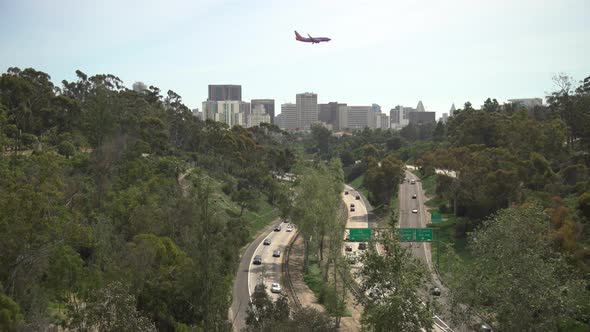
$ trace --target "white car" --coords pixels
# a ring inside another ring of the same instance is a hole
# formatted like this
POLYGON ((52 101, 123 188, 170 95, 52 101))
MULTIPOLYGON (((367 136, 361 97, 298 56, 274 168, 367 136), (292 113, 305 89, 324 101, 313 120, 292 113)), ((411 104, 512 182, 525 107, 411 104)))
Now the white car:
POLYGON ((417 209, 413 209, 412 212, 413 213, 418 213, 418 210, 417 209))
POLYGON ((274 293, 281 293, 282 289, 279 283, 272 283, 271 288, 271 292, 274 293))
POLYGON ((293 225, 289 224, 286 228, 287 233, 288 232, 292 232, 294 228, 293 225))

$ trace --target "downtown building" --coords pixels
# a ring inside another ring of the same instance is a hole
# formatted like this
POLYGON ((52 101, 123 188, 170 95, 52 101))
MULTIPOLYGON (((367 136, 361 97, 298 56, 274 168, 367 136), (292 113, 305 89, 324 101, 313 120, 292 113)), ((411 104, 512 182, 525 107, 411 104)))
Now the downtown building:
POLYGON ((262 123, 270 123, 271 120, 269 115, 266 112, 264 105, 259 104, 254 107, 253 107, 247 120, 247 127, 251 127, 258 126, 262 123))
POLYGON ((300 130, 310 130, 312 125, 318 122, 318 113, 317 94, 313 93, 305 92, 307 93, 301 93, 296 95, 296 102, 297 128, 300 130))
POLYGON ((297 105, 292 103, 286 103, 281 105, 281 113, 279 119, 280 124, 278 124, 281 129, 293 131, 298 130, 299 128, 297 112, 297 105))
POLYGON ((373 118, 373 111, 371 106, 347 106, 348 110, 348 123, 347 128, 352 130, 363 129, 370 126, 373 118))
POLYGON ((348 127, 348 111, 347 104, 343 103, 333 102, 325 104, 319 104, 318 107, 319 111, 318 116, 319 121, 324 123, 331 127, 333 131, 341 131, 348 127))
POLYGON ((208 101, 224 101, 228 100, 235 101, 242 101, 242 90, 241 85, 229 85, 208 85, 208 101))
POLYGON ((252 99, 250 103, 253 111, 258 105, 262 105, 263 106, 265 111, 270 117, 270 123, 275 123, 275 100, 273 99, 252 99))

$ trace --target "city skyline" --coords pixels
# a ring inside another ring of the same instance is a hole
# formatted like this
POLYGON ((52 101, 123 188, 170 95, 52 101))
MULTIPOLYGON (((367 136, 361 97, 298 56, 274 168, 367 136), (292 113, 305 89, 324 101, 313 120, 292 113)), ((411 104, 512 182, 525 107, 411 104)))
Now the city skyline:
POLYGON ((368 5, 352 1, 279 3, 267 1, 238 2, 232 1, 143 1, 139 7, 136 2, 107 0, 99 4, 65 0, 0 2, 0 27, 4 32, 0 37, 0 64, 4 72, 9 67, 34 68, 48 73, 56 85, 63 80, 76 80, 75 71, 79 69, 89 75, 109 73, 118 76, 129 89, 136 80, 178 93, 189 108, 199 107, 206 98, 208 84, 238 84, 244 87, 242 99, 273 98, 277 106, 293 101, 293 94, 306 90, 318 94, 318 103, 345 102, 351 105, 370 105, 377 102, 385 113, 399 104, 415 107, 417 100, 423 100, 426 111, 435 111, 438 119, 454 103, 458 109, 467 101, 478 107, 488 96, 502 102, 517 98, 541 98, 554 89, 552 76, 564 71, 578 82, 590 74, 590 64, 586 59, 590 45, 579 41, 590 40, 590 2, 585 0, 545 1, 541 4, 534 0, 473 2, 467 0, 409 2, 393 1, 375 1, 368 5), (330 43, 312 45, 298 42, 292 37, 295 29, 305 34, 331 36, 330 43))

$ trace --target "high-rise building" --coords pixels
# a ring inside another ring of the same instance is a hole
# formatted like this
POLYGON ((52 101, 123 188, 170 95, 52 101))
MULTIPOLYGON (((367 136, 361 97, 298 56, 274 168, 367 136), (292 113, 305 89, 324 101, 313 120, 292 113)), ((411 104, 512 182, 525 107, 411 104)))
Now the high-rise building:
POLYGON ((289 130, 295 130, 299 129, 297 109, 297 105, 292 103, 286 103, 281 105, 281 121, 282 129, 289 130))
POLYGON ((372 112, 372 106, 348 106, 348 129, 362 129, 369 126, 371 118, 372 112))
POLYGON ((387 114, 383 113, 380 113, 376 114, 376 128, 387 129, 391 128, 390 123, 389 117, 387 114))
POLYGON ((419 101, 419 102, 416 108, 416 112, 425 112, 425 109, 423 104, 422 101, 419 101))
POLYGON ((391 128, 394 129, 400 129, 408 125, 409 121, 409 113, 417 110, 410 107, 405 107, 401 105, 397 105, 396 107, 390 110, 390 114, 391 128))
POLYGON ((284 129, 283 120, 283 115, 280 113, 275 116, 275 122, 274 124, 280 128, 284 129))
POLYGON ((241 85, 208 85, 208 101, 224 101, 228 100, 233 101, 242 101, 242 94, 241 85))
POLYGON ((313 93, 301 93, 296 95, 297 121, 299 130, 310 130, 312 124, 318 122, 318 113, 317 94, 313 93))
POLYGON ((442 115, 442 119, 443 123, 447 123, 448 119, 448 113, 443 113, 442 115))
POLYGON ((435 112, 421 112, 415 111, 409 113, 409 122, 410 124, 419 125, 431 123, 436 123, 435 116, 435 112))
POLYGON ((453 103, 449 111, 449 117, 451 117, 455 114, 454 113, 456 110, 454 103, 453 103))
POLYGON ((347 117, 346 116, 347 109, 346 108, 346 104, 335 102, 331 102, 326 104, 318 104, 319 111, 318 116, 319 121, 323 122, 330 125, 333 130, 336 131, 346 128, 347 117))
POLYGON ((202 103, 202 106, 203 120, 211 119, 215 120, 215 116, 218 112, 217 105, 217 101, 206 101, 202 103))
POLYGON ((244 124, 247 124, 247 122, 251 112, 251 104, 248 102, 246 102, 240 101, 239 112, 242 113, 244 124))
POLYGON ((264 108, 266 112, 270 117, 271 121, 271 123, 274 123, 275 113, 275 100, 273 99, 252 99, 251 102, 251 106, 253 110, 257 105, 264 105, 264 108))
POLYGON ((238 101, 217 101, 217 112, 214 116, 214 120, 228 124, 231 127, 237 125, 244 126, 244 119, 243 114, 240 110, 240 106, 242 102, 238 101))
POLYGON ((262 123, 270 123, 270 116, 266 113, 265 108, 263 104, 257 104, 251 111, 250 115, 249 115, 247 123, 248 123, 248 127, 259 126, 261 122, 262 123))

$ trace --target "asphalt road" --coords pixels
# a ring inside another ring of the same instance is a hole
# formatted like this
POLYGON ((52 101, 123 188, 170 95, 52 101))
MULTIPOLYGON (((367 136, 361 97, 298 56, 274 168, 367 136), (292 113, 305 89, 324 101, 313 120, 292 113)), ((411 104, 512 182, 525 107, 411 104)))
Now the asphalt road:
POLYGON ((281 283, 283 255, 288 244, 291 239, 295 234, 295 229, 291 232, 286 231, 288 223, 281 223, 281 231, 272 231, 264 238, 272 240, 270 245, 259 244, 254 253, 254 256, 261 255, 262 259, 262 264, 258 265, 254 265, 251 260, 249 271, 248 283, 249 293, 253 293, 256 285, 260 283, 264 284, 274 302, 280 295, 279 293, 270 293, 272 283, 279 283, 285 292, 285 285, 281 283), (280 250, 280 257, 273 257, 273 253, 276 249, 280 250))
MULTIPOLYGON (((281 281, 282 256, 285 248, 295 232, 286 232, 287 223, 281 223, 282 228, 280 232, 273 232, 274 226, 282 222, 278 219, 263 229, 257 238, 248 245, 241 258, 233 287, 232 296, 232 304, 229 311, 229 318, 232 323, 233 331, 239 331, 245 327, 246 310, 250 301, 250 295, 254 290, 255 283, 265 276, 264 282, 270 295, 270 283, 276 280, 281 281), (262 255, 262 265, 253 265, 252 263, 254 256, 259 254, 262 255), (272 250, 277 248, 281 249, 281 257, 276 258, 272 257, 272 250), (265 238, 271 238, 271 245, 267 246, 262 244, 265 238)), ((275 293, 272 298, 278 297, 275 293)), ((281 283, 284 292, 284 287, 281 283)))
MULTIPOLYGON (((400 185, 400 199, 399 212, 400 220, 398 224, 400 228, 422 228, 426 227, 426 220, 427 216, 425 206, 425 200, 419 179, 413 174, 406 171, 406 181, 400 185), (412 195, 418 196, 413 200, 412 195), (413 213, 412 210, 417 210, 417 213, 413 213), (411 184, 412 180, 414 180, 415 184, 411 184)), ((431 244, 426 242, 419 242, 415 243, 406 243, 404 244, 410 247, 413 254, 424 261, 427 265, 429 270, 433 270, 431 258, 431 244)))

